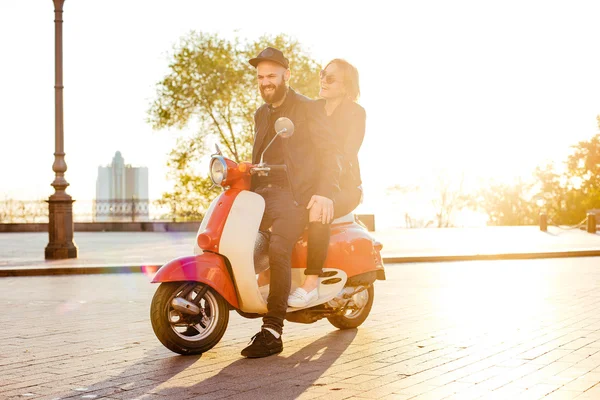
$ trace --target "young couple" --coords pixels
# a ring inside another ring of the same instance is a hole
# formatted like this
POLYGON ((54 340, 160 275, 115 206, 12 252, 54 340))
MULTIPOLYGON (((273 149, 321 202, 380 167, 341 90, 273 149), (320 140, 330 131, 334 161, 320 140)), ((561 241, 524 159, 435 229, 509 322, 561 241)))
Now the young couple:
POLYGON ((303 307, 318 296, 318 278, 326 259, 330 235, 330 224, 334 219, 349 213, 359 205, 362 197, 361 181, 357 155, 365 134, 365 110, 356 103, 359 95, 359 81, 357 69, 344 60, 334 59, 321 71, 319 100, 312 100, 294 91, 288 84, 291 74, 289 61, 279 50, 269 47, 248 62, 256 69, 260 94, 265 102, 255 113, 255 133, 252 163, 257 163, 265 147, 275 135, 274 122, 281 117, 288 117, 295 125, 295 134, 288 138, 277 138, 265 153, 264 160, 267 164, 286 164, 289 178, 283 173, 272 172, 267 176, 254 176, 251 189, 265 198, 265 211, 260 227, 260 231, 269 231, 270 292, 267 301, 267 312, 260 332, 253 337, 249 346, 242 351, 243 356, 251 358, 264 357, 281 352, 283 348, 281 336, 287 307, 303 307), (291 294, 291 254, 294 246, 308 223, 308 251, 305 283, 291 294))

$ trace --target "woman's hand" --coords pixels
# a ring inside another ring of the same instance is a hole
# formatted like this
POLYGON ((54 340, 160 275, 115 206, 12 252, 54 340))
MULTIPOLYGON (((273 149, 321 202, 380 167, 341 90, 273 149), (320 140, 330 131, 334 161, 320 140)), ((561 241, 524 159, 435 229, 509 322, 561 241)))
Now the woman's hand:
POLYGON ((317 195, 313 195, 307 207, 310 210, 309 215, 309 222, 313 222, 320 221, 324 224, 329 224, 333 220, 334 210, 333 201, 326 197, 317 195))

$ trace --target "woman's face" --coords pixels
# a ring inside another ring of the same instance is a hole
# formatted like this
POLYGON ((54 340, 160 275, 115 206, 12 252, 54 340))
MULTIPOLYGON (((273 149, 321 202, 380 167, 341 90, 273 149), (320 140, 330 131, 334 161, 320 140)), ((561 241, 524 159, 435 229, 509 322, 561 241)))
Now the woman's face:
POLYGON ((320 97, 326 99, 332 99, 345 96, 346 92, 343 79, 343 71, 334 63, 328 65, 325 70, 321 71, 320 82, 321 88, 319 94, 320 97))

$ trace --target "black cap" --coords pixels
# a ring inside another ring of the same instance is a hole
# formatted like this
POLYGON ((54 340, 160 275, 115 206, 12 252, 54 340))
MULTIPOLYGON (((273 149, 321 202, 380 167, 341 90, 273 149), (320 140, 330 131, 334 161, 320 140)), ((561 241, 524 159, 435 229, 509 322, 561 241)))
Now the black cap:
POLYGON ((283 53, 279 50, 271 47, 267 47, 267 48, 260 52, 258 56, 249 60, 249 62, 252 66, 257 67, 258 63, 262 61, 271 61, 277 63, 281 65, 287 69, 289 68, 289 63, 288 59, 284 57, 283 53))

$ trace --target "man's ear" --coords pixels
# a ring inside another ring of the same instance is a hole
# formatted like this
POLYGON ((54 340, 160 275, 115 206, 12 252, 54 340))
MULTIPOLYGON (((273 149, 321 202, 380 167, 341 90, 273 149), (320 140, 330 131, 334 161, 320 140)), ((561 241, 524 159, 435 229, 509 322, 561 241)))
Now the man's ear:
POLYGON ((289 82, 291 75, 291 73, 289 69, 286 69, 284 73, 284 80, 285 82, 289 82))

